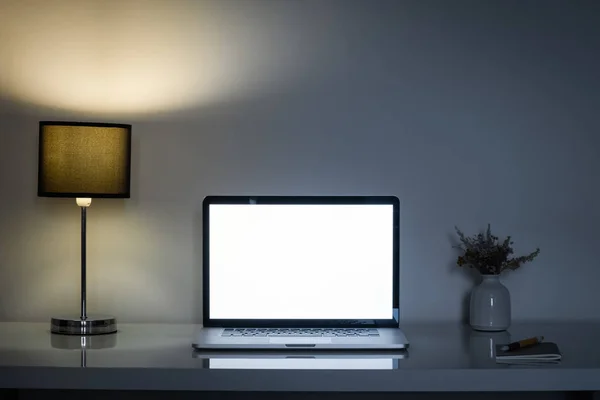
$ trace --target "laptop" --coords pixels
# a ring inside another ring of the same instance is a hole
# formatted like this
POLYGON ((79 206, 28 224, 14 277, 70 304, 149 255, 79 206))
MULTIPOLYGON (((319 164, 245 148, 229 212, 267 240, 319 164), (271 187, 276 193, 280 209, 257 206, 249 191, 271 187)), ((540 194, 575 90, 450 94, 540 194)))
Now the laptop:
POLYGON ((203 327, 195 336, 193 347, 197 349, 297 349, 301 350, 314 349, 404 349, 408 347, 407 339, 399 326, 399 200, 394 196, 209 196, 203 200, 203 327))

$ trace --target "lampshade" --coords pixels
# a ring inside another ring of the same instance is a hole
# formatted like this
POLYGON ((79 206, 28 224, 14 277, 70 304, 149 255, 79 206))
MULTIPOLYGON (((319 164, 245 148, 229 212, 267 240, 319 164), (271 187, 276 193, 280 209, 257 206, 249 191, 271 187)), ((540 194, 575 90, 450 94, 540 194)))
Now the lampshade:
POLYGON ((131 125, 121 124, 41 121, 39 133, 38 196, 45 197, 113 198, 130 198, 130 190, 131 125))

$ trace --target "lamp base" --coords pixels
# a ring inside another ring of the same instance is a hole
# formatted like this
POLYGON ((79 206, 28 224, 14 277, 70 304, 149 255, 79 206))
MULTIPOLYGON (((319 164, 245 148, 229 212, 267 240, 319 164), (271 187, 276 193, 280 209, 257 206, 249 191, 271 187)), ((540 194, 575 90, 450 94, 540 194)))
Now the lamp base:
POLYGON ((51 320, 51 332, 56 334, 73 335, 97 335, 115 333, 117 329, 116 321, 115 317, 104 315, 92 315, 83 320, 79 317, 53 317, 51 320))

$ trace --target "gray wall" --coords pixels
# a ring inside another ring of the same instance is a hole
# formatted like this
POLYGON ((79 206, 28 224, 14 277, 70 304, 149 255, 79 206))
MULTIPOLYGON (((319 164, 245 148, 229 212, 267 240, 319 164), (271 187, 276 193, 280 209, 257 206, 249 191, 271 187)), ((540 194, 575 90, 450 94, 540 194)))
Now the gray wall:
POLYGON ((133 191, 131 200, 95 200, 88 214, 89 309, 116 314, 122 321, 191 322, 201 319, 201 200, 208 194, 393 194, 401 198, 401 310, 404 320, 455 320, 464 316, 465 297, 474 282, 469 274, 453 266, 453 225, 473 233, 490 222, 497 234, 514 236, 518 252, 542 247, 540 258, 503 279, 512 294, 514 319, 600 319, 598 244, 599 148, 597 108, 600 103, 600 3, 593 1, 334 1, 244 1, 52 2, 51 8, 40 2, 4 1, 0 8, 0 46, 0 320, 45 321, 51 314, 78 311, 79 212, 73 200, 36 198, 37 121, 47 118, 125 122, 134 123, 133 191))

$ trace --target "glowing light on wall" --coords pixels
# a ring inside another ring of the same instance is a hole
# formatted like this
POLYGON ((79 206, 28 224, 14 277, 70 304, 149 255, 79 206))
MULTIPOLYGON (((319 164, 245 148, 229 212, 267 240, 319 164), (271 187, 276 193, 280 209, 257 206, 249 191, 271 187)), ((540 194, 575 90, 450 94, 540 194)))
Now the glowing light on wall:
POLYGON ((141 114, 187 108, 219 101, 291 79, 298 73, 311 51, 310 37, 294 34, 295 2, 173 0, 53 0, 3 0, 0 7, 0 94, 15 100, 39 106, 91 113, 126 113, 141 114))

